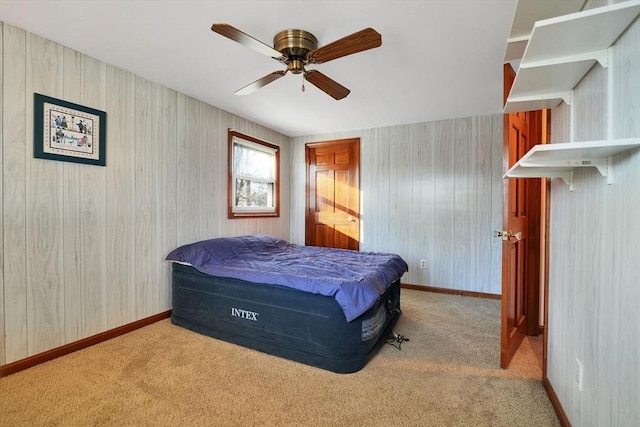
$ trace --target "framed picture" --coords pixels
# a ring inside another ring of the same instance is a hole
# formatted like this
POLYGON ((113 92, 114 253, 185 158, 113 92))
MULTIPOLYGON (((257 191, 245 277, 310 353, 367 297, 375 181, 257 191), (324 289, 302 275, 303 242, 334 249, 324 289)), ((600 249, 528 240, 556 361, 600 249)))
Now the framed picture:
POLYGON ((34 157, 39 158, 106 166, 106 112, 35 93, 34 98, 34 157))

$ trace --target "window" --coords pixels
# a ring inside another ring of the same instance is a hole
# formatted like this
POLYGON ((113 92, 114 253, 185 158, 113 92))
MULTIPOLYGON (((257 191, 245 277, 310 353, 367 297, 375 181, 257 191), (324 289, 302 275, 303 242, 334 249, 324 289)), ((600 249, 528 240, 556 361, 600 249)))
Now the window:
POLYGON ((229 202, 228 218, 279 216, 279 147, 229 129, 229 202))

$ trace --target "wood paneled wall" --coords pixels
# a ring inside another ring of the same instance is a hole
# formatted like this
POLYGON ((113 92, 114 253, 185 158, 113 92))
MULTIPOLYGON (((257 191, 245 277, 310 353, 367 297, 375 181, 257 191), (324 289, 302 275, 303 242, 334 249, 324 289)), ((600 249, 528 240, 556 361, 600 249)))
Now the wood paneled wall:
POLYGON ((1 242, 0 307, 0 364, 6 364, 170 309, 170 265, 162 260, 177 245, 212 237, 264 232, 289 239, 289 138, 142 78, 12 26, 0 22, 1 98, 0 153, 2 166, 0 208, 2 212, 1 242), (107 167, 101 167, 33 158, 33 93, 36 92, 107 111, 107 167), (281 218, 227 220, 226 216, 227 128, 233 128, 281 146, 281 218))
POLYGON ((410 271, 402 278, 405 283, 496 294, 501 294, 501 241, 492 237, 493 230, 502 229, 502 115, 493 115, 322 135, 294 138, 292 146, 291 165, 293 180, 291 187, 291 240, 304 244, 305 175, 304 156, 304 143, 355 137, 361 138, 361 251, 393 252, 401 255, 409 265, 410 271), (419 259, 427 259, 427 269, 419 269, 419 259))
MULTIPOLYGON (((573 426, 636 426, 640 417, 638 402, 640 391, 640 271, 638 267, 640 231, 640 151, 636 149, 614 158, 614 184, 610 185, 595 169, 579 170, 575 176, 575 191, 571 192, 561 180, 552 180, 549 245, 549 323, 548 378, 573 426), (576 358, 583 364, 583 391, 578 390, 575 380, 576 358)), ((572 106, 562 105, 552 111, 552 142, 561 142, 610 138, 640 137, 640 21, 636 20, 611 49, 609 67, 605 69, 597 64, 575 89, 572 106)), ((587 8, 604 4, 590 1, 587 8)))

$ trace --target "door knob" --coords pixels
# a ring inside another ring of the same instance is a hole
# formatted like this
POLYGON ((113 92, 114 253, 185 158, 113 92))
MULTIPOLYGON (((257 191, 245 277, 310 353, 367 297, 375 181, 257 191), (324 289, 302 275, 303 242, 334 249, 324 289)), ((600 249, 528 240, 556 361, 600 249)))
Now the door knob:
POLYGON ((347 220, 351 222, 355 222, 356 220, 356 218, 354 216, 350 215, 347 218, 347 220))
POLYGON ((493 234, 495 238, 501 237, 503 241, 504 240, 507 240, 512 237, 519 241, 522 239, 522 232, 518 232, 504 231, 495 230, 493 234))

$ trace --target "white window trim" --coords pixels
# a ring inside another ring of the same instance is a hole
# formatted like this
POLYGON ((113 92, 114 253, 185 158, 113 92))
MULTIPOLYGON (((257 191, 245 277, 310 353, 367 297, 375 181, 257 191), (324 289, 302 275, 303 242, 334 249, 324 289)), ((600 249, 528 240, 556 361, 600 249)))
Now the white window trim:
MULTIPOLYGON (((231 137, 230 152, 229 176, 231 181, 230 186, 229 204, 230 208, 229 217, 234 218, 245 216, 279 216, 279 189, 278 156, 279 148, 266 142, 260 143, 243 138, 236 133, 231 137), (273 155, 274 161, 274 175, 273 179, 267 179, 237 174, 235 174, 233 169, 234 159, 234 148, 236 144, 245 146, 251 149, 273 155), (273 197, 272 206, 268 207, 241 207, 235 205, 236 179, 247 179, 256 182, 270 183, 273 184, 273 197)), ((229 132, 236 132, 229 130, 229 132)))

